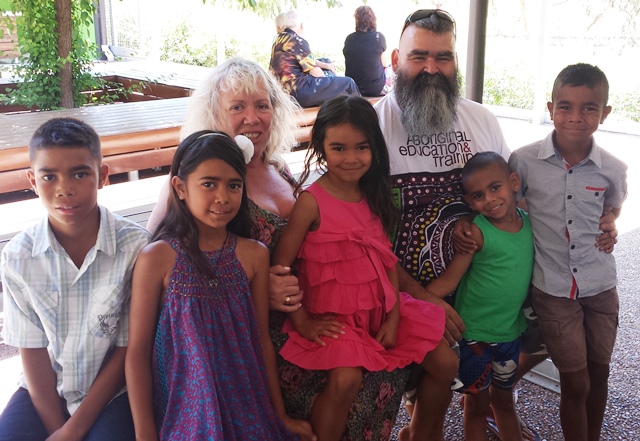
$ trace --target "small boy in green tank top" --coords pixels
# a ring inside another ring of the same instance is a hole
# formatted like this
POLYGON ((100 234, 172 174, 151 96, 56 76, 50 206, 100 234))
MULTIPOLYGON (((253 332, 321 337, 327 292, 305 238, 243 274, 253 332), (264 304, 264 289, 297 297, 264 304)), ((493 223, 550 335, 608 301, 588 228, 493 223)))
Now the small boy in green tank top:
POLYGON ((462 179, 466 202, 478 213, 471 226, 471 237, 479 246, 474 254, 456 254, 444 273, 425 288, 442 299, 457 287, 455 309, 463 320, 466 328, 460 343, 460 365, 456 390, 465 394, 464 419, 464 435, 468 441, 486 439, 486 416, 492 406, 502 439, 521 439, 521 431, 512 396, 520 349, 519 336, 528 326, 521 307, 528 293, 532 270, 534 247, 531 225, 527 214, 517 207, 516 194, 520 187, 520 179, 517 173, 512 172, 504 158, 495 152, 481 152, 472 157, 463 168, 462 179))

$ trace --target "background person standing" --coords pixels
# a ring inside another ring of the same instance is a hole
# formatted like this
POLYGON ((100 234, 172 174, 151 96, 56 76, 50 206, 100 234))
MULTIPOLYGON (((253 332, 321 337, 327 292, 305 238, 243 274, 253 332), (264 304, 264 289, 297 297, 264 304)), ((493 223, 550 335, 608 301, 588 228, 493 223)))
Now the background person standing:
POLYGON ((386 94, 390 87, 391 81, 387 79, 385 68, 390 64, 390 57, 387 51, 387 46, 385 36, 377 30, 377 22, 375 14, 370 6, 359 6, 354 13, 356 32, 348 35, 345 41, 343 51, 346 67, 346 76, 351 77, 356 83, 361 93, 365 96, 378 96, 386 94))

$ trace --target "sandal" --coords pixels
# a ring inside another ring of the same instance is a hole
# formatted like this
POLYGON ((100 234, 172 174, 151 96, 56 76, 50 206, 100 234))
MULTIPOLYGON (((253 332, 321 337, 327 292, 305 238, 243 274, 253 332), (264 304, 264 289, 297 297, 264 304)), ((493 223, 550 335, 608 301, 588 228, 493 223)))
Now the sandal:
MULTIPOLYGON (((524 439, 528 441, 541 441, 540 435, 533 429, 525 424, 520 419, 520 423, 522 434, 524 439)), ((487 417, 487 427, 491 433, 501 440, 498 427, 495 421, 492 417, 487 417)))

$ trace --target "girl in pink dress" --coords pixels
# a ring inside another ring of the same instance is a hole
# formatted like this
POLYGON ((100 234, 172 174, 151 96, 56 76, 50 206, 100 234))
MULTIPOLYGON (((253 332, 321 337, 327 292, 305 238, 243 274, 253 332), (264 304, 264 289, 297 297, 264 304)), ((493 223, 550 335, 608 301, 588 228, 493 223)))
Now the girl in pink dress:
POLYGON ((312 132, 311 143, 300 185, 307 179, 314 162, 322 175, 300 195, 295 204, 288 224, 275 251, 273 264, 291 266, 296 258, 300 285, 305 294, 302 308, 290 314, 284 328, 290 337, 280 352, 286 360, 305 369, 329 370, 326 387, 315 399, 311 412, 311 424, 319 441, 340 439, 346 424, 349 409, 361 386, 363 371, 395 370, 416 361, 429 373, 426 361, 433 365, 435 359, 426 355, 429 351, 453 354, 443 338, 445 318, 444 311, 439 307, 398 292, 398 279, 394 269, 397 261, 388 238, 392 232, 396 217, 389 184, 389 158, 376 113, 367 100, 353 96, 340 96, 325 103, 320 110, 312 132))

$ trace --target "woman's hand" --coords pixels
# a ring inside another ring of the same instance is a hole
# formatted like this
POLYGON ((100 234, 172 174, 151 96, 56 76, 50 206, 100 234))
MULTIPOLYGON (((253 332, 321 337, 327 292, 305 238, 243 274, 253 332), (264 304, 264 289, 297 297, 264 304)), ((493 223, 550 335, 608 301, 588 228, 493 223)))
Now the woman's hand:
POLYGON ((300 441, 316 441, 317 439, 316 435, 313 432, 310 422, 303 420, 299 420, 287 417, 282 420, 283 421, 288 430, 294 434, 299 436, 300 441))
POLYGON ((462 254, 472 254, 477 250, 478 246, 476 242, 471 237, 471 228, 473 216, 462 216, 455 222, 453 233, 453 237, 454 252, 462 254))
POLYGON ((335 319, 335 316, 331 314, 325 315, 308 315, 308 317, 296 324, 292 319, 294 326, 300 335, 309 340, 317 343, 322 346, 327 345, 320 337, 326 337, 336 339, 345 334, 344 325, 335 319))
POLYGON ((304 294, 299 289, 297 277, 291 274, 291 268, 280 265, 275 265, 270 268, 269 288, 270 298, 270 309, 287 313, 296 311, 302 306, 301 302, 304 294))

